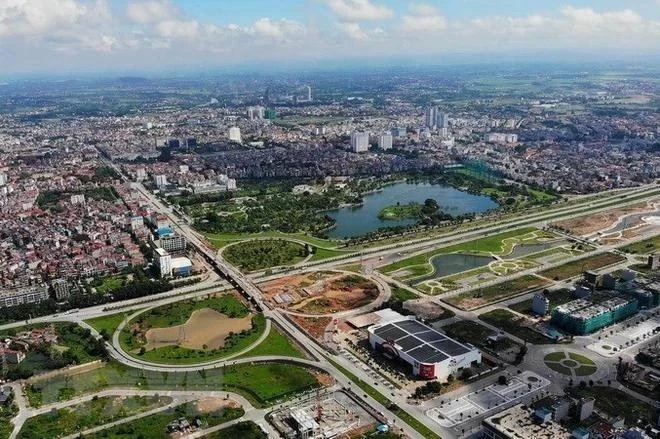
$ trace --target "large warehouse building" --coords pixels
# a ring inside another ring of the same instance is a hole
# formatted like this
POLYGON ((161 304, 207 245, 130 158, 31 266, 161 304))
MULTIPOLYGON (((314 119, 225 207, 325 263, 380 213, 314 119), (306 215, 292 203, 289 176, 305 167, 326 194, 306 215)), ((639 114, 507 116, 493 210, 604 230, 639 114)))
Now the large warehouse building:
POLYGON ((376 350, 384 351, 393 357, 401 359, 411 365, 414 374, 423 378, 445 381, 450 374, 456 375, 462 369, 481 362, 481 352, 473 346, 463 344, 456 341, 428 326, 416 320, 414 316, 401 316, 399 318, 391 320, 372 326, 368 329, 370 345, 376 350))
POLYGON ((586 335, 605 327, 625 319, 635 314, 638 309, 638 304, 637 299, 630 299, 619 297, 616 297, 597 303, 584 299, 578 299, 556 307, 552 313, 551 322, 560 328, 575 335, 586 335))

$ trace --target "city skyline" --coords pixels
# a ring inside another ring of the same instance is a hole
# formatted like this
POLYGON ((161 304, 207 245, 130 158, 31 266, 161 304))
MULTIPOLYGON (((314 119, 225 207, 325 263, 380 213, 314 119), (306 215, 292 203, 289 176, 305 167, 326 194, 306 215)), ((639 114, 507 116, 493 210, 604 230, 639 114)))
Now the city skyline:
POLYGON ((477 60, 481 54, 495 60, 498 55, 533 54, 576 52, 609 58, 656 55, 660 38, 660 3, 656 0, 642 0, 631 2, 574 0, 563 3, 549 1, 531 2, 501 2, 471 1, 469 5, 445 1, 412 2, 388 0, 315 0, 226 2, 157 0, 138 1, 132 0, 7 0, 0 5, 0 54, 11 62, 2 65, 0 73, 132 71, 185 70, 227 67, 264 61, 276 64, 335 62, 341 60, 362 59, 366 60, 401 59, 443 63, 461 56, 477 60))

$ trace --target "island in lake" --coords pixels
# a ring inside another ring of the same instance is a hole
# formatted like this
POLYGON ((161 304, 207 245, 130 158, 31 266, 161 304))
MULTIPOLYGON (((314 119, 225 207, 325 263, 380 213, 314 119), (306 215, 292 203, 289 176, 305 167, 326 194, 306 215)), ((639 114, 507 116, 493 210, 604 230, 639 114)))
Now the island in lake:
POLYGON ((387 206, 380 210, 377 217, 381 220, 391 220, 395 221, 412 218, 419 218, 422 212, 423 205, 415 202, 403 205, 400 204, 387 206))

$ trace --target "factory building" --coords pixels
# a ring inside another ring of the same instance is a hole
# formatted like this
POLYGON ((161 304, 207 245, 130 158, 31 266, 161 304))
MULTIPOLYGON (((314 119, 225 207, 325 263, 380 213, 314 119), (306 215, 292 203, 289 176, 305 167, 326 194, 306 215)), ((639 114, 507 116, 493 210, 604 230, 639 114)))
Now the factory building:
POLYGON ((414 316, 399 316, 395 318, 368 328, 370 345, 375 349, 382 352, 386 355, 402 360, 411 366, 413 374, 428 379, 437 379, 445 381, 449 375, 456 375, 459 371, 472 365, 481 363, 481 352, 473 346, 460 343, 416 320, 414 316))

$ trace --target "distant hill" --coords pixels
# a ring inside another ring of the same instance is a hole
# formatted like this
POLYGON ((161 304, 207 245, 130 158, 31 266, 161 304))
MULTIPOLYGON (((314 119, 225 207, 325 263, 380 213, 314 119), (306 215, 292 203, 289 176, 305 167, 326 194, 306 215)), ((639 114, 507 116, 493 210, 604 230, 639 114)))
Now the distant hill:
POLYGON ((127 77, 121 77, 119 78, 119 82, 129 85, 139 85, 146 84, 151 82, 149 79, 141 77, 125 76, 127 77))

